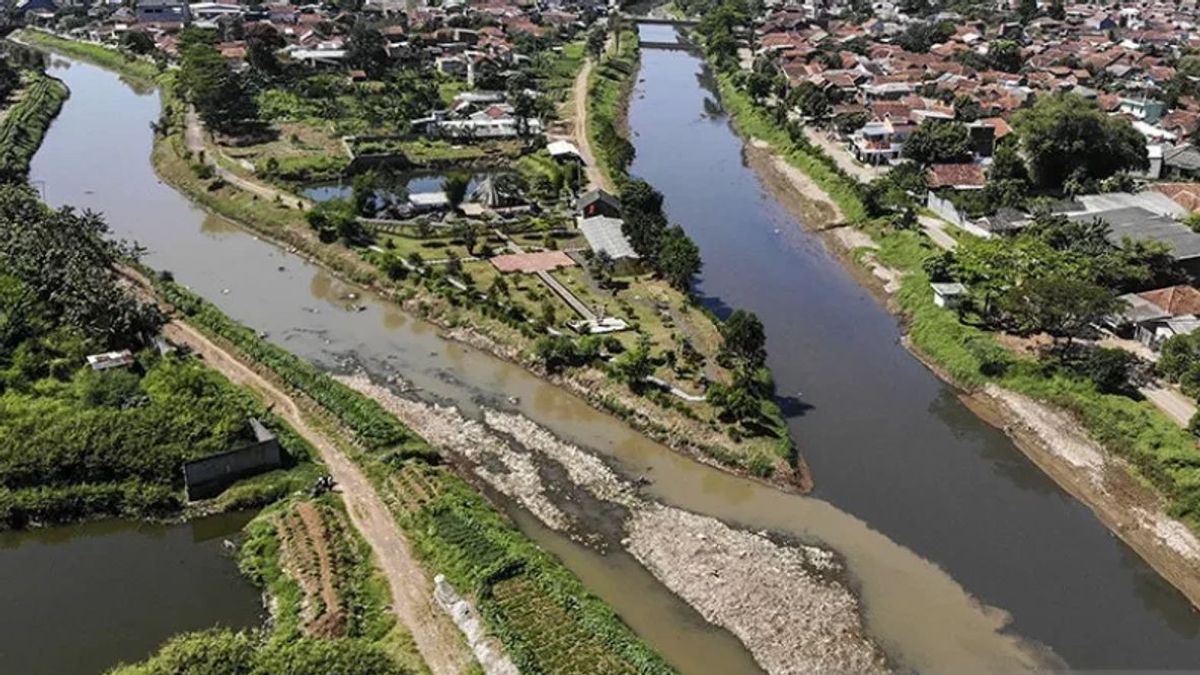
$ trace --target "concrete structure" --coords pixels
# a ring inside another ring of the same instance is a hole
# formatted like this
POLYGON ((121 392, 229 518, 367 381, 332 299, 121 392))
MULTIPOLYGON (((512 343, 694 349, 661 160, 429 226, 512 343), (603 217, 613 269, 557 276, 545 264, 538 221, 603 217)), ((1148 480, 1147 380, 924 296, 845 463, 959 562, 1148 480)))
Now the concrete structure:
POLYGON ((930 283, 934 294, 934 302, 937 306, 950 309, 954 309, 958 307, 966 293, 966 288, 960 283, 955 282, 953 283, 930 283))
POLYGON ((623 221, 619 219, 603 216, 596 216, 588 218, 584 218, 579 221, 578 227, 585 237, 591 249, 597 253, 603 252, 619 264, 623 261, 635 261, 640 258, 622 231, 623 221))
POLYGON ((244 446, 216 455, 187 462, 182 466, 187 497, 189 501, 214 497, 237 480, 278 468, 282 466, 282 451, 275 436, 256 419, 251 418, 248 423, 254 440, 244 446))
POLYGON ((131 366, 135 360, 132 353, 128 350, 117 351, 90 355, 86 357, 87 362, 94 371, 102 371, 117 368, 125 368, 131 366))

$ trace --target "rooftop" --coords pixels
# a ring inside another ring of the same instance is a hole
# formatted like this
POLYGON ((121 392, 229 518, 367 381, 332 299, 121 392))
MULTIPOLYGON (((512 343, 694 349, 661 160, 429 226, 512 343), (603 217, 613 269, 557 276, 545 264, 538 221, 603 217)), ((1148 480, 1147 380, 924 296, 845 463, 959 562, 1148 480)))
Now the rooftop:
POLYGON ((596 252, 604 251, 614 259, 635 259, 639 257, 632 247, 622 230, 623 221, 619 219, 601 216, 582 219, 579 224, 579 228, 586 238, 591 249, 596 252))

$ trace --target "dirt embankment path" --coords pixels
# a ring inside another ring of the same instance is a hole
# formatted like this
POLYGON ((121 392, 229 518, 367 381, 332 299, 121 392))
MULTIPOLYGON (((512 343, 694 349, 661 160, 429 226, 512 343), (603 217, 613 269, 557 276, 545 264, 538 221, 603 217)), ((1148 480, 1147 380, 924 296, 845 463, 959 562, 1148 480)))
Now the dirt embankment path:
POLYGON ((422 657, 435 675, 456 675, 469 671, 474 662, 458 630, 446 614, 434 605, 431 581, 413 555, 387 507, 361 470, 324 434, 311 426, 300 408, 290 396, 189 325, 173 320, 164 329, 165 336, 173 342, 186 345, 203 357, 206 363, 235 383, 252 389, 273 405, 274 411, 315 447, 340 488, 352 523, 370 545, 376 557, 376 562, 388 581, 392 597, 392 610, 411 634, 422 657))
POLYGON ((242 177, 221 165, 213 155, 220 150, 213 148, 207 148, 204 138, 204 127, 195 110, 190 108, 185 115, 185 143, 189 151, 204 158, 205 162, 212 168, 216 176, 242 190, 270 201, 277 200, 290 208, 305 210, 313 208, 312 202, 286 191, 277 189, 255 180, 242 177))
POLYGON ((595 60, 589 56, 574 80, 572 92, 573 104, 572 139, 579 150, 585 165, 585 173, 589 186, 601 188, 611 192, 612 187, 596 163, 588 132, 588 99, 590 78, 595 65, 595 60))

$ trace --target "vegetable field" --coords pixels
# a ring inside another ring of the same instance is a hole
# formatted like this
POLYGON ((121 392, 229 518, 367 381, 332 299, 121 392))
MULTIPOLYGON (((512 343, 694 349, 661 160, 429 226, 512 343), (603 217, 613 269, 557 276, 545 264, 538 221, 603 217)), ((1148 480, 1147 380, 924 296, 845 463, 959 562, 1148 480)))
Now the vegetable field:
POLYGON ((248 526, 246 539, 241 550, 240 565, 245 574, 268 591, 274 599, 275 639, 289 640, 299 636, 330 638, 351 637, 381 638, 391 628, 395 617, 386 609, 389 601, 386 585, 370 564, 370 549, 349 523, 340 499, 336 495, 328 494, 316 499, 284 502, 265 511, 248 526))
POLYGON ((373 472, 384 496, 430 571, 442 574, 458 589, 472 597, 492 633, 500 639, 512 660, 523 672, 576 674, 669 673, 674 671, 635 635, 603 602, 591 595, 568 570, 519 532, 478 493, 446 468, 411 459, 403 461, 399 468, 376 465, 373 472))

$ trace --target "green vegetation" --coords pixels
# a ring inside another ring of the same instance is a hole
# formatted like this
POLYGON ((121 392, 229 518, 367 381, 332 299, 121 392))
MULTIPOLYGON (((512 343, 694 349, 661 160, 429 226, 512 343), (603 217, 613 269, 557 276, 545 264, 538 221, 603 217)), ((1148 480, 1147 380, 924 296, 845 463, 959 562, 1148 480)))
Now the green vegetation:
POLYGON ((969 161, 971 157, 971 149, 969 132, 965 124, 957 121, 940 121, 928 120, 923 122, 911 133, 904 146, 904 156, 921 165, 929 165, 939 163, 952 163, 969 161))
POLYGON ((395 624, 395 617, 388 608, 390 600, 386 582, 372 565, 370 547, 350 524, 340 497, 327 493, 312 499, 293 499, 277 503, 262 512, 247 526, 239 555, 239 565, 244 576, 266 590, 272 598, 272 641, 285 642, 306 636, 364 638, 375 641, 385 637, 395 624), (335 606, 327 606, 321 590, 327 582, 338 598, 335 606), (328 556, 329 566, 322 564, 322 551, 328 556))
MULTIPOLYGON (((316 402, 351 430, 363 449, 348 447, 388 502, 417 551, 433 569, 445 574, 460 592, 471 595, 491 629, 501 640, 522 671, 564 673, 654 673, 671 671, 608 607, 591 595, 573 575, 509 524, 485 499, 447 469, 437 465, 440 456, 372 400, 327 377, 308 364, 220 314, 219 310, 168 281, 158 282, 165 295, 189 315, 189 321, 217 337, 231 342, 237 349, 316 402), (400 433, 381 439, 380 428, 395 429, 400 433)), ((272 548, 268 540, 256 540, 250 563, 267 585, 279 584, 285 599, 296 595, 271 569, 272 548)))
POLYGON ((62 38, 37 30, 24 30, 19 35, 20 39, 32 45, 47 48, 59 53, 107 68, 128 77, 145 82, 155 82, 160 74, 160 68, 153 62, 130 53, 124 53, 99 45, 62 38))
MULTIPOLYGON (((112 267, 135 251, 107 240, 108 228, 99 216, 46 208, 26 186, 0 186, 0 351, 0 526, 11 527, 67 521, 94 515, 162 515, 182 507, 182 462, 231 449, 244 438, 249 417, 259 417, 279 431, 280 439, 295 460, 307 459, 307 450, 270 416, 262 403, 195 361, 158 355, 151 342, 163 320, 156 308, 130 297, 112 267), (136 350, 138 360, 128 368, 96 372, 84 363, 87 354, 117 349, 136 350)), ((277 478, 243 488, 236 501, 241 505, 280 483, 277 478)))
POLYGON ((59 81, 41 73, 27 72, 26 84, 19 100, 6 110, 0 123, 0 180, 5 181, 21 180, 27 175, 30 161, 40 146, 43 137, 50 124, 57 115, 67 95, 66 87, 59 81))
POLYGON ((646 673, 671 673, 671 668, 633 634, 607 606, 590 594, 568 570, 512 527, 485 499, 446 469, 416 460, 396 462, 386 457, 368 464, 370 473, 413 544, 415 551, 462 593, 471 595, 491 631, 502 641, 509 656, 522 672, 575 674, 646 673))
POLYGON ((1013 117, 1013 126, 1019 135, 1034 183, 1042 187, 1063 188, 1072 193, 1085 192, 1088 186, 1124 170, 1138 170, 1148 167, 1145 139, 1126 119, 1107 115, 1093 102, 1071 93, 1038 98, 1032 107, 1018 112, 1013 117))
POLYGON ((223 133, 232 133, 246 130, 248 126, 257 124, 259 115, 258 105, 252 95, 247 81, 242 75, 234 71, 229 62, 224 59, 214 45, 200 39, 187 39, 192 34, 186 34, 180 38, 182 50, 181 66, 176 81, 179 94, 192 104, 208 129, 223 133))
POLYGON ((634 155, 634 148, 622 131, 627 100, 634 85, 634 75, 638 66, 638 41, 636 31, 626 29, 621 38, 619 52, 606 54, 593 69, 588 87, 588 134, 596 155, 595 159, 601 171, 612 181, 619 181, 629 167, 634 155))
POLYGON ((380 647, 362 639, 317 639, 301 638, 284 641, 263 641, 251 634, 234 632, 224 629, 185 634, 168 641, 159 652, 140 664, 116 667, 109 675, 327 675, 332 672, 341 675, 412 675, 417 672, 401 666, 380 647))
POLYGON ((771 114, 756 104, 735 84, 736 76, 723 71, 717 77, 722 106, 730 115, 736 127, 744 137, 768 142, 776 154, 811 178, 829 197, 841 213, 844 221, 854 223, 863 221, 867 216, 859 195, 858 183, 839 169, 823 151, 809 142, 800 128, 784 129, 774 119, 771 114))

